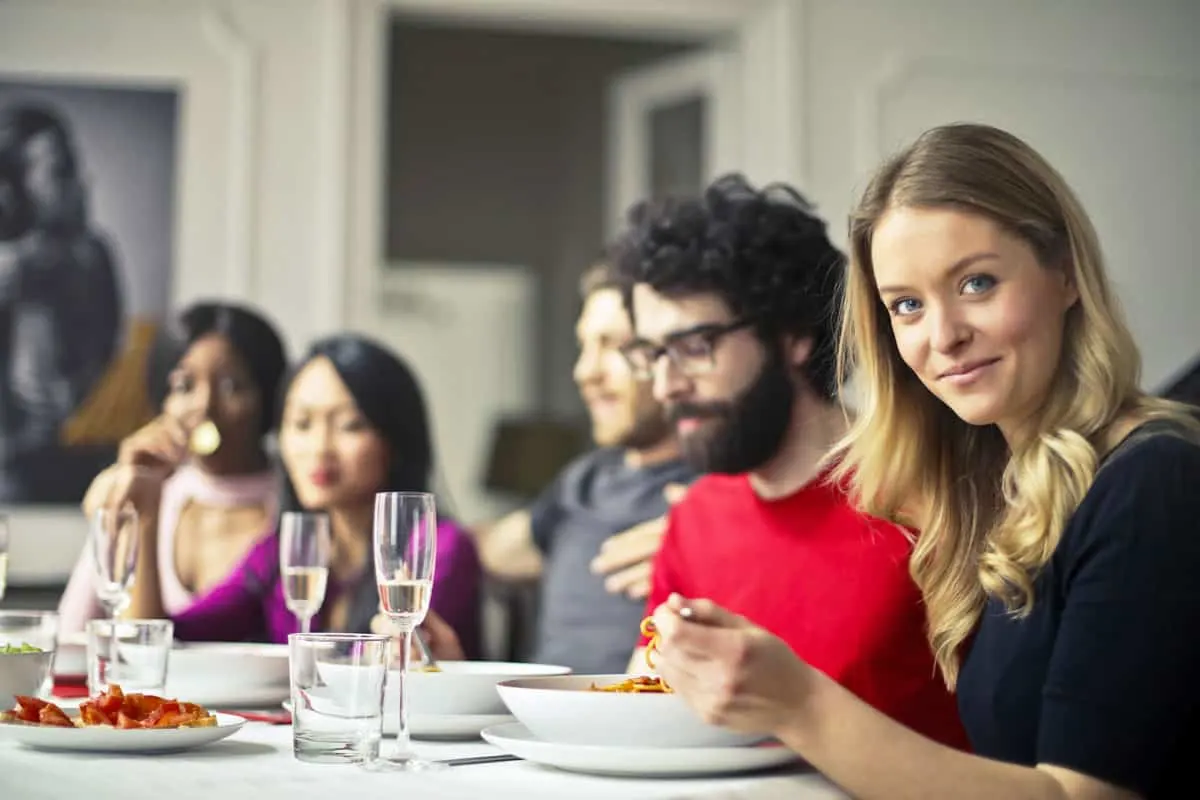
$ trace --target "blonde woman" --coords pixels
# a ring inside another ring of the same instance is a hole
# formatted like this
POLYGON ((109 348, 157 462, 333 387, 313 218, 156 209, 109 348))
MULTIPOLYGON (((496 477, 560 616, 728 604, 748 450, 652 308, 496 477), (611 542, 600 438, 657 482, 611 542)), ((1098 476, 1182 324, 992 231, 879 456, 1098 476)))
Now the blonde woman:
POLYGON ((1200 748, 1200 438, 1187 408, 1149 397, 1139 390, 1139 356, 1104 272, 1098 239, 1083 209, 1063 179, 1029 145, 1002 131, 974 124, 934 128, 881 168, 851 220, 852 261, 846 284, 842 347, 843 376, 857 370, 863 411, 840 448, 836 477, 850 480, 863 509, 922 529, 910 566, 927 604, 929 636, 946 684, 954 688, 975 755, 941 746, 888 719, 800 660, 772 636, 706 601, 673 597, 657 611, 661 674, 706 718, 735 728, 773 733, 854 795, 866 798, 1064 798, 1097 800, 1194 796, 1191 762, 1200 748))

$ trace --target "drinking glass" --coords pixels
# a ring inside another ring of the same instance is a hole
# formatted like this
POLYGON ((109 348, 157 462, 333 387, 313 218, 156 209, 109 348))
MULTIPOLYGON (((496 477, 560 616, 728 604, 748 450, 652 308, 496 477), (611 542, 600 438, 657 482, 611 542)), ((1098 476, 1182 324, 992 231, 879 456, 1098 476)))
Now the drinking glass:
POLYGON ((365 764, 366 768, 378 770, 419 771, 439 769, 445 765, 418 759, 412 751, 407 714, 407 677, 414 629, 422 622, 428 612, 435 569, 437 538, 437 519, 435 499, 431 493, 385 492, 376 495, 373 525, 374 562, 382 609, 402 635, 397 662, 399 724, 396 741, 392 752, 365 764))
POLYGON ((383 702, 390 637, 383 635, 335 633, 301 633, 288 636, 291 705, 293 720, 293 754, 297 760, 322 763, 365 763, 377 760, 382 736, 383 702))
MULTIPOLYGON (((135 573, 138 553, 139 533, 137 512, 129 506, 120 509, 100 508, 94 512, 90 521, 89 536, 92 555, 98 579, 96 588, 97 596, 110 621, 115 623, 119 613, 130 603, 129 592, 135 573)), ((111 648, 107 660, 115 664, 118 660, 118 639, 114 635, 109 641, 111 648)))
POLYGON ((173 644, 173 623, 169 620, 112 620, 98 619, 89 621, 86 628, 87 680, 89 695, 94 696, 109 689, 112 684, 120 685, 125 693, 140 693, 162 696, 165 692, 170 652, 173 644))
POLYGON ((8 557, 9 547, 9 521, 6 515, 0 514, 0 600, 3 600, 6 590, 8 557))
POLYGON ((286 606, 299 620, 301 633, 309 634, 312 618, 322 606, 326 592, 331 545, 330 521, 326 515, 300 512, 286 512, 281 515, 280 530, 280 563, 286 606))
POLYGON ((139 535, 137 511, 127 507, 118 510, 106 508, 97 509, 92 516, 89 534, 92 555, 98 578, 97 596, 110 618, 114 619, 129 603, 129 592, 134 576, 137 562, 139 535))

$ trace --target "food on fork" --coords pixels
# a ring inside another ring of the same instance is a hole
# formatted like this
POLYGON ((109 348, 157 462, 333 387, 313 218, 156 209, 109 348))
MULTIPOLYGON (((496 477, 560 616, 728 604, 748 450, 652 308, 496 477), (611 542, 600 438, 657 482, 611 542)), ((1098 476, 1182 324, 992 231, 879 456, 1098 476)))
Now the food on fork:
POLYGON ((106 726, 121 729, 159 729, 216 726, 216 716, 200 705, 156 696, 136 693, 125 695, 119 686, 113 684, 109 690, 81 703, 78 716, 72 719, 55 704, 35 697, 16 696, 17 703, 11 711, 0 712, 0 722, 62 727, 106 726))
POLYGON ((221 444, 221 437, 219 429, 211 420, 205 420, 192 431, 189 440, 189 448, 195 455, 206 456, 211 455, 217 451, 221 444))
POLYGON ((634 676, 618 683, 601 686, 594 683, 590 686, 592 691, 622 693, 668 693, 672 691, 661 677, 653 676, 634 676))
MULTIPOLYGON (((671 687, 660 676, 635 676, 615 684, 600 686, 594 683, 590 686, 592 691, 627 693, 672 693, 671 687)), ((651 639, 645 650, 645 660, 649 669, 654 670, 653 656, 657 652, 660 636, 651 617, 646 617, 642 622, 640 628, 641 633, 651 639)))

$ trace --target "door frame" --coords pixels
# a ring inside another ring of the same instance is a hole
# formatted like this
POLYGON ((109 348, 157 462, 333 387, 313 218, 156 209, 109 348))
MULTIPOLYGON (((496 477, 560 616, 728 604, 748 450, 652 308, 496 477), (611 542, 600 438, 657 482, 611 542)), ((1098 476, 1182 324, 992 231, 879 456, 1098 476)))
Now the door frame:
POLYGON ((343 290, 337 298, 342 329, 359 329, 358 320, 372 316, 383 277, 386 75, 391 21, 396 17, 551 33, 588 33, 635 39, 659 39, 721 44, 736 53, 739 64, 740 168, 752 181, 781 180, 805 186, 804 165, 800 162, 803 100, 802 59, 795 46, 801 33, 803 0, 360 0, 352 5, 346 48, 353 58, 343 85, 349 112, 347 203, 342 211, 346 225, 346 253, 343 290))
POLYGON ((679 99, 699 95, 706 99, 703 117, 705 133, 702 157, 702 180, 707 181, 730 169, 740 169, 742 157, 740 118, 738 103, 740 93, 737 83, 739 54, 717 45, 660 60, 622 72, 608 81, 607 134, 605 161, 605 238, 619 234, 629 208, 649 194, 650 164, 649 111, 679 99))

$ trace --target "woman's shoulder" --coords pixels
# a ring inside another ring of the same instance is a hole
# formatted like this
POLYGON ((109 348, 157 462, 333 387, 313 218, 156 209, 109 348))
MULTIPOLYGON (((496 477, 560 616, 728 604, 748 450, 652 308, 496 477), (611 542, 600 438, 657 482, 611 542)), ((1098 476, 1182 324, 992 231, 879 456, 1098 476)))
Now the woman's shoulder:
POLYGON ((1181 469, 1190 474, 1194 482, 1200 477, 1196 473, 1200 468, 1200 430, 1189 428, 1170 420, 1144 422, 1132 429, 1101 459, 1093 488, 1115 481, 1145 483, 1148 476, 1159 474, 1175 475, 1181 469))
POLYGON ((1127 532, 1152 531, 1153 535, 1168 535, 1173 531, 1186 529, 1189 539, 1196 518, 1200 517, 1200 437, 1188 429, 1170 424, 1147 423, 1135 429, 1104 457, 1093 481, 1072 520, 1071 526, 1080 537, 1089 538, 1089 532, 1104 531, 1107 537, 1116 528, 1127 532))
POLYGON ((474 549, 474 539, 468 526, 451 517, 440 517, 437 526, 439 550, 448 547, 452 549, 474 549))

